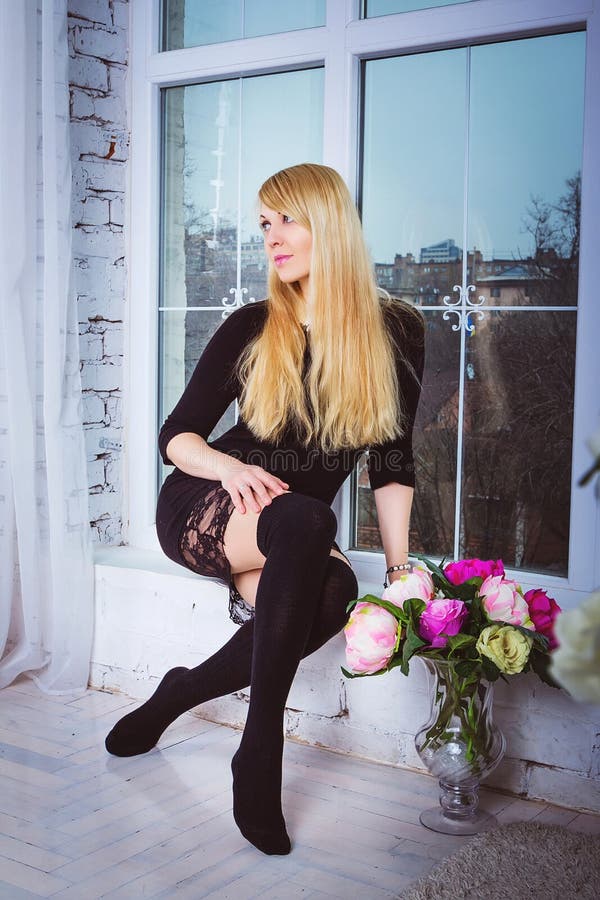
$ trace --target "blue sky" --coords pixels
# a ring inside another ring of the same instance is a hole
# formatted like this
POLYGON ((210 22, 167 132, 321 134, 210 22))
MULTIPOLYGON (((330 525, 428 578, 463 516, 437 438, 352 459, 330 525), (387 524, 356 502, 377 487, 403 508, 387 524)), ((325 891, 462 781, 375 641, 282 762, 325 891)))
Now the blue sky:
MULTIPOLYGON (((531 238, 523 232, 523 219, 533 194, 554 203, 565 190, 565 181, 581 167, 585 33, 571 33, 472 47, 470 79, 467 85, 467 50, 463 48, 371 61, 366 64, 363 223, 374 261, 392 261, 395 253, 419 255, 420 247, 450 238, 463 247, 465 160, 468 146, 468 248, 479 247, 489 256, 523 256, 532 250, 531 238)), ((322 159, 323 70, 319 69, 253 78, 186 87, 184 111, 187 162, 191 169, 185 194, 204 210, 216 204, 219 159, 222 171, 218 202, 221 219, 235 221, 239 195, 242 207, 244 238, 255 232, 255 190, 268 175, 287 164, 322 159)))
POLYGON ((365 142, 365 166, 363 220, 369 243, 376 261, 391 261, 396 252, 418 254, 421 247, 450 237, 463 246, 465 154, 469 153, 468 180, 469 249, 475 246, 491 255, 518 255, 531 250, 531 241, 522 231, 524 214, 533 194, 554 203, 565 190, 565 180, 581 167, 585 41, 584 32, 478 46, 471 49, 470 106, 467 137, 467 49, 456 49, 368 62, 366 75, 365 142))

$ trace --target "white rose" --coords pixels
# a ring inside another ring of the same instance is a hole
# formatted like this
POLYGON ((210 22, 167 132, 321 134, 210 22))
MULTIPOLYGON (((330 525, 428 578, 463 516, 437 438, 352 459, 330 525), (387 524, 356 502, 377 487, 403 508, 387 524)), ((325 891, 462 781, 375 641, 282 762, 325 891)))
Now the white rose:
POLYGON ((559 645, 551 656, 551 674, 578 702, 600 703, 600 590, 597 590, 584 600, 576 609, 562 612, 555 621, 555 632, 559 645))

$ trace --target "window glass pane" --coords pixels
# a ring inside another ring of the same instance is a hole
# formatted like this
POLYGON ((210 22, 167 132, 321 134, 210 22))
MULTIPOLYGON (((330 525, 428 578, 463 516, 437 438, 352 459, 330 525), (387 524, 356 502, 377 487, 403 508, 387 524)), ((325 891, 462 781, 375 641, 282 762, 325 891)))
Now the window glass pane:
POLYGON ((162 50, 171 50, 320 26, 325 25, 325 0, 302 0, 301 4, 293 0, 281 0, 277 3, 267 0, 163 0, 163 39, 162 50))
MULTIPOLYGON (((441 305, 441 297, 461 282, 464 193, 466 49, 456 49, 366 62, 364 74, 364 115, 362 217, 364 231, 375 265, 379 285, 397 297, 421 306, 441 305), (389 117, 390 108, 409 111, 406 115, 389 117), (431 110, 436 109, 436 129, 433 133, 431 110), (447 100, 439 103, 440 89, 447 100)), ((414 434, 415 464, 420 478, 413 508, 411 542, 412 550, 435 554, 453 546, 457 432, 457 397, 460 357, 459 336, 437 312, 427 312, 427 351, 422 398, 414 434)), ((359 472, 356 511, 356 548, 381 549, 374 501, 365 472, 359 472)))
POLYGON ((316 69, 164 89, 164 122, 163 233, 162 307, 200 307, 236 301, 234 291, 243 286, 249 290, 244 299, 263 297, 267 286, 262 241, 257 225, 256 191, 264 179, 282 167, 305 161, 320 161, 322 155, 323 69, 316 69), (277 134, 273 132, 272 109, 279 103, 277 134), (243 284, 238 283, 238 257, 243 271, 243 284), (286 96, 286 104, 280 105, 281 96, 286 96))
MULTIPOLYGON (((399 297, 416 303, 425 310, 429 340, 422 399, 415 432, 417 482, 410 547, 433 555, 501 557, 508 566, 566 575, 568 560, 576 312, 578 285, 585 34, 573 33, 367 62, 364 73, 363 221, 380 285, 399 297), (401 117, 390 116, 390 109, 408 111, 401 117), (533 306, 560 309, 535 312, 533 306)), ((355 523, 357 548, 381 546, 365 472, 360 474, 355 523)))
POLYGON ((368 18, 438 7, 453 5, 460 3, 472 2, 472 0, 364 0, 363 5, 363 18, 368 18))
POLYGON ((364 114, 362 216, 365 234, 376 268, 380 285, 399 297, 427 304, 450 286, 460 282, 461 237, 463 232, 463 206, 466 50, 459 49, 366 62, 364 74, 365 110, 364 114))
POLYGON ((241 287, 247 291, 243 298, 262 299, 266 294, 266 258, 264 254, 262 234, 259 230, 256 200, 256 190, 265 179, 283 167, 308 161, 322 162, 322 137, 324 74, 322 67, 310 70, 250 78, 243 80, 241 120, 242 148, 240 163, 241 190, 240 194, 241 272, 241 287), (272 114, 277 108, 276 125, 272 114))
POLYGON ((161 305, 173 307, 215 305, 236 282, 240 83, 236 80, 165 89, 164 109, 163 286, 161 305))
MULTIPOLYGON (((165 411, 171 410, 177 403, 186 384, 189 380, 205 346, 213 333, 222 322, 222 317, 220 311, 167 310, 161 317, 160 342, 161 376, 163 403, 165 411)), ((213 432, 214 439, 234 424, 234 410, 232 405, 213 432)))
POLYGON ((489 305, 577 305, 579 213, 579 176, 581 165, 583 129, 585 34, 581 32, 474 47, 471 52, 469 191, 469 246, 473 252, 474 271, 468 276, 489 305))
MULTIPOLYGON (((266 260, 258 227, 257 190, 266 177, 283 167, 307 161, 322 161, 323 71, 319 68, 292 72, 164 89, 163 96, 163 169, 160 354, 159 418, 161 422, 178 400, 205 345, 231 307, 266 296, 266 260), (277 130, 273 128, 272 109, 278 105, 277 130)), ((219 434, 233 423, 233 409, 225 423, 219 426, 219 434)))
MULTIPOLYGON (((422 395, 415 425, 413 445, 419 490, 415 494, 411 518, 410 545, 411 551, 429 554, 451 553, 454 541, 455 497, 457 450, 458 397, 460 354, 460 334, 450 328, 441 311, 424 311, 426 323, 426 353, 422 395)), ((370 491, 365 459, 361 458, 357 480, 356 531, 354 546, 359 549, 382 550, 378 524, 373 492, 370 491)))
POLYGON ((458 410, 460 351, 460 332, 452 330, 442 311, 426 311, 426 355, 421 398, 414 430, 413 447, 418 483, 414 498, 409 545, 412 550, 430 555, 451 554, 455 535, 455 495, 459 415, 458 410))
POLYGON ((461 543, 464 557, 502 558, 505 565, 559 575, 567 575, 569 530, 576 312, 528 312, 489 311, 467 339, 465 397, 461 543))

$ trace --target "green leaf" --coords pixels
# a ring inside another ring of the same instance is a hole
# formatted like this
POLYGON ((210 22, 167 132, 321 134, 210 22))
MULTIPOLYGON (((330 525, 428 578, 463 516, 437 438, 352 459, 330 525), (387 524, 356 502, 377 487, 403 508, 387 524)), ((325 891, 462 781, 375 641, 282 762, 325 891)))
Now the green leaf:
POLYGON ((533 638, 533 646, 538 648, 542 653, 548 654, 549 650, 549 640, 547 636, 539 632, 530 632, 530 634, 533 638))
POLYGON ((556 689, 561 689, 561 685, 559 685, 550 673, 550 657, 545 653, 532 650, 530 657, 531 668, 543 682, 556 689))
POLYGON ((402 648, 401 670, 406 676, 408 673, 408 663, 417 650, 421 647, 425 646, 425 642, 420 638, 413 627, 412 623, 409 623, 407 627, 407 633, 402 648))
POLYGON ((408 621, 412 621, 413 627, 417 628, 420 617, 426 606, 426 602, 419 598, 408 598, 403 605, 403 610, 408 621))
POLYGON ((466 659, 468 660, 460 660, 455 662, 454 665, 456 673, 470 684, 477 680, 479 669, 479 660, 466 659))
POLYGON ((341 670, 345 677, 352 679, 360 677, 364 677, 364 673, 354 673, 349 671, 342 666, 341 665, 341 670))
POLYGON ((470 604, 470 621, 476 633, 479 634, 483 628, 490 624, 483 608, 481 598, 477 595, 475 595, 470 604))
POLYGON ((385 609, 393 615, 397 619, 405 625, 408 620, 408 616, 402 609, 391 602, 371 594, 368 594, 352 603, 364 602, 379 606, 385 609))
POLYGON ((481 660, 481 664, 484 676, 489 681, 496 681, 502 674, 499 668, 486 656, 482 656, 481 660))
POLYGON ((476 644, 477 640, 475 636, 468 634, 460 633, 449 637, 448 636, 447 644, 448 648, 452 651, 465 647, 476 644))
POLYGON ((347 670, 341 665, 341 670, 345 677, 353 679, 354 678, 373 677, 377 675, 383 674, 387 671, 389 667, 384 668, 372 673, 353 673, 347 670))
MULTIPOLYGON (((401 654, 397 653, 390 662, 387 667, 387 671, 391 671, 395 667, 402 666, 403 662, 401 654)), ((407 672, 403 674, 408 674, 408 670, 407 672)))
POLYGON ((434 563, 422 554, 416 553, 411 553, 410 556, 421 560, 427 566, 434 577, 434 583, 438 579, 442 586, 452 587, 450 583, 439 566, 434 563))

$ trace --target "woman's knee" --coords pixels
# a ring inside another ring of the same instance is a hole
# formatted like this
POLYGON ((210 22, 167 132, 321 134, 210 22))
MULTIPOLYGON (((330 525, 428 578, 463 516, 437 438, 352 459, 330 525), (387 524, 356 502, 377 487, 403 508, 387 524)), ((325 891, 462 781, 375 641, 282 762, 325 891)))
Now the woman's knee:
POLYGON ((291 492, 274 497, 271 504, 263 509, 259 515, 257 525, 257 544, 262 553, 266 556, 269 547, 273 541, 302 541, 308 547, 318 543, 333 543, 337 529, 337 519, 331 507, 321 500, 298 493, 291 492))
POLYGON ((234 574, 262 567, 273 539, 292 545, 299 540, 306 544, 307 548, 316 544, 332 544, 337 530, 337 520, 332 509, 323 501, 298 493, 288 491, 276 497, 258 513, 248 511, 244 515, 233 509, 223 537, 223 550, 234 574))

